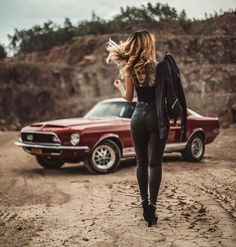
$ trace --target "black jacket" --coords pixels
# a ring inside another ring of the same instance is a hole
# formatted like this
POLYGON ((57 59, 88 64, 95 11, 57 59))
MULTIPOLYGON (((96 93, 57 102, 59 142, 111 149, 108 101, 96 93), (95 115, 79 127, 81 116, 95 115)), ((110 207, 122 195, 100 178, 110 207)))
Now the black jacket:
POLYGON ((169 120, 172 119, 175 123, 180 116, 181 120, 181 128, 179 133, 178 140, 182 142, 187 140, 186 136, 187 122, 187 107, 186 100, 180 77, 179 69, 175 62, 171 54, 166 54, 162 60, 158 63, 157 68, 156 76, 157 84, 155 91, 155 98, 156 110, 158 121, 158 126, 160 134, 160 139, 165 139, 168 137, 169 129, 169 120))

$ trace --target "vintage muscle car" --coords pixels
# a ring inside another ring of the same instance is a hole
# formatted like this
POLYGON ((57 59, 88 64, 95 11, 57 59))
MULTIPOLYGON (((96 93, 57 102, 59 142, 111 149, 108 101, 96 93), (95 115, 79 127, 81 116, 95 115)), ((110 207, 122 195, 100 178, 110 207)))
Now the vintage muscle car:
MULTIPOLYGON (((43 167, 47 169, 52 169, 59 168, 65 163, 83 162, 88 171, 92 173, 106 173, 114 171, 117 169, 122 159, 135 158, 135 153, 132 142, 130 132, 130 120, 138 98, 134 97, 132 104, 120 97, 118 98, 106 99, 99 102, 82 117, 63 119, 33 123, 21 129, 15 144, 21 147, 27 152, 35 156, 38 163, 43 167)), ((187 124, 187 142, 178 142, 177 137, 180 130, 180 119, 175 124, 170 120, 170 125, 169 134, 165 150, 165 152, 180 152, 185 160, 194 162, 198 162, 204 157, 205 145, 211 143, 219 133, 220 129, 219 121, 217 117, 209 117, 198 114, 192 110, 188 109, 187 124)))

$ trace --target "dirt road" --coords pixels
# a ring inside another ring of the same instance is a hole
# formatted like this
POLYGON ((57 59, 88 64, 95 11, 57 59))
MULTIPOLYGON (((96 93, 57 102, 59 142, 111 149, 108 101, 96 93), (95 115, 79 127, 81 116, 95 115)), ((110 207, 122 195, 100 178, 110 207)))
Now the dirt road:
POLYGON ((212 246, 236 247, 236 241, 236 151, 236 129, 223 130, 214 142, 206 147, 205 157, 201 163, 192 163, 184 162, 178 154, 165 156, 163 166, 163 177, 158 202, 158 211, 159 223, 155 226, 148 228, 142 217, 142 212, 135 174, 135 160, 125 161, 116 173, 105 175, 90 175, 81 164, 75 165, 66 164, 62 169, 53 171, 44 170, 38 166, 34 158, 13 144, 17 136, 17 132, 0 132, 0 246, 8 247, 21 246, 46 247, 57 246, 68 246, 72 247, 89 246, 103 247, 110 246, 142 246, 179 247, 212 246))

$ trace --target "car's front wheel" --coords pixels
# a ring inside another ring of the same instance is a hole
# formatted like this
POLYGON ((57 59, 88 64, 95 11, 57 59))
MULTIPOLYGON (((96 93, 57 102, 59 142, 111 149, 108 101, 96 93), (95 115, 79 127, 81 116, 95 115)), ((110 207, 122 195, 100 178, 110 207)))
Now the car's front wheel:
POLYGON ((118 167, 120 163, 121 153, 120 149, 116 143, 114 141, 110 140, 105 140, 98 144, 92 151, 89 157, 84 160, 85 166, 90 173, 107 173, 115 171, 118 167))
POLYGON ((205 145, 203 136, 199 133, 197 133, 193 135, 188 142, 186 148, 182 151, 182 155, 185 160, 193 162, 198 162, 203 158, 205 150, 205 145))
POLYGON ((36 159, 39 165, 41 165, 43 168, 48 169, 57 169, 64 165, 64 161, 53 157, 41 156, 36 156, 36 159))

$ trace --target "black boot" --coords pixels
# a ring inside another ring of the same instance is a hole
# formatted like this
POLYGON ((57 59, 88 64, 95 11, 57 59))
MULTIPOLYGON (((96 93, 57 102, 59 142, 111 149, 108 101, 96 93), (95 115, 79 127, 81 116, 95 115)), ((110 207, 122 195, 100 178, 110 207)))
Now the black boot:
POLYGON ((148 223, 148 227, 152 227, 150 226, 155 225, 157 224, 157 218, 155 214, 156 208, 156 206, 152 204, 149 204, 148 207, 148 221, 147 219, 148 223))
POLYGON ((146 200, 142 201, 143 215, 144 220, 147 221, 148 221, 148 202, 149 201, 146 200))

